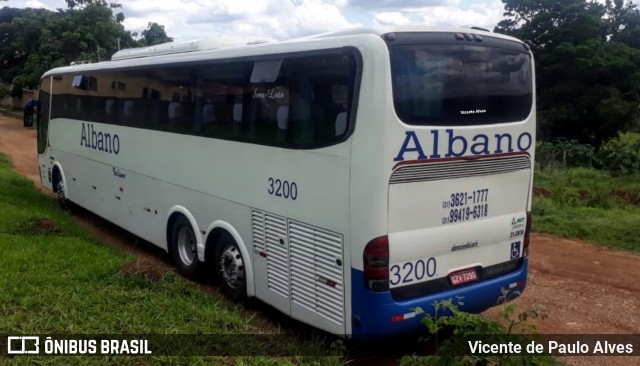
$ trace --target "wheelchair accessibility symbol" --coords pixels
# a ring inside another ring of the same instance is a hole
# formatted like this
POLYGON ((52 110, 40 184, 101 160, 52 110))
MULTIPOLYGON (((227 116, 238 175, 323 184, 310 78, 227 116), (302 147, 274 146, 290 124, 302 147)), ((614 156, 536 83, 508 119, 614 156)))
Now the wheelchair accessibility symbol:
POLYGON ((511 260, 516 259, 520 257, 521 245, 521 241, 519 241, 511 243, 511 260))

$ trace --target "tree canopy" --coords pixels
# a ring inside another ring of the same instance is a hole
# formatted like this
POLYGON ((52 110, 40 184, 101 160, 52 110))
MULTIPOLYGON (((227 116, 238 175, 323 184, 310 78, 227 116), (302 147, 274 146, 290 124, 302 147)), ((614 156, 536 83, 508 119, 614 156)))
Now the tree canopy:
POLYGON ((157 23, 153 23, 149 22, 146 30, 142 31, 142 38, 138 41, 142 45, 149 46, 164 43, 173 41, 173 38, 167 36, 164 26, 157 23))
POLYGON ((539 127, 540 137, 550 139, 561 137, 591 144, 599 148, 603 142, 615 136, 621 131, 637 128, 640 114, 640 12, 632 1, 608 0, 603 4, 594 1, 578 0, 503 0, 505 8, 504 18, 494 31, 517 37, 531 46, 536 59, 539 127))
POLYGON ((43 9, 19 9, 7 7, 0 8, 0 82, 12 84, 12 94, 17 95, 26 87, 31 88, 37 86, 41 75, 49 69, 66 65, 73 61, 86 60, 94 62, 107 60, 119 49, 145 46, 172 41, 167 35, 163 26, 156 23, 149 23, 148 28, 143 31, 140 39, 136 41, 137 34, 126 30, 123 25, 124 17, 122 13, 114 14, 114 10, 121 5, 103 0, 67 0, 68 6, 66 10, 51 11, 43 9))

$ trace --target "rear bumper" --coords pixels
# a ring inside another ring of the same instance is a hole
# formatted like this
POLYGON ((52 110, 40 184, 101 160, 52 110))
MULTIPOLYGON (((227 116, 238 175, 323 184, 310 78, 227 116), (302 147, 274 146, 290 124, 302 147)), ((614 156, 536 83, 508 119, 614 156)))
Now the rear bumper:
POLYGON ((351 338, 358 340, 375 339, 396 334, 413 333, 426 329, 421 323, 422 315, 415 315, 414 308, 419 307, 427 313, 433 314, 434 308, 433 304, 442 300, 463 298, 465 306, 459 306, 461 310, 472 313, 479 313, 499 303, 500 298, 504 297, 502 289, 509 289, 508 301, 514 299, 520 295, 526 286, 528 263, 528 258, 524 258, 520 267, 511 273, 473 284, 403 301, 397 301, 392 298, 390 292, 372 292, 364 287, 365 282, 362 271, 352 269, 352 331, 351 338), (397 319, 400 315, 404 315, 402 320, 397 319), (397 321, 391 321, 395 316, 397 321))

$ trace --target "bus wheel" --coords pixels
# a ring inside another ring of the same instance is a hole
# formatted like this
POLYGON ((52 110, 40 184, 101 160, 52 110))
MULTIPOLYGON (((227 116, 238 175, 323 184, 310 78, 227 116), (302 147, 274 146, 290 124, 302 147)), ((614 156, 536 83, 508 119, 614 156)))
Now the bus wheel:
POLYGON ((227 235, 223 235, 218 242, 216 249, 217 279, 221 286, 222 291, 233 300, 240 300, 246 298, 246 286, 245 267, 241 252, 233 239, 227 235))
POLYGON ((64 183, 58 172, 54 185, 58 203, 61 209, 68 212, 73 213, 73 206, 72 202, 67 199, 65 192, 65 187, 64 183))
POLYGON ((190 278, 196 278, 199 272, 200 267, 200 263, 197 256, 197 240, 193 229, 189 221, 183 216, 179 216, 173 223, 171 241, 174 264, 180 273, 190 278))

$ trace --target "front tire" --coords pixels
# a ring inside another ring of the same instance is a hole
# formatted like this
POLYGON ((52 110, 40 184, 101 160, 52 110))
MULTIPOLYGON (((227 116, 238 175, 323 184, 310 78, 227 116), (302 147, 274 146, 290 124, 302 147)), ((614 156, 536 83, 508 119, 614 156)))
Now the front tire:
POLYGON ((247 298, 246 285, 246 281, 245 266, 243 258, 238 246, 234 240, 228 235, 223 235, 217 244, 216 251, 216 264, 217 280, 221 287, 222 292, 233 300, 241 300, 247 298))
POLYGON ((198 277, 202 265, 197 256, 197 240, 193 229, 189 221, 183 216, 179 216, 174 222, 172 227, 171 244, 171 250, 174 263, 179 272, 185 276, 194 279, 198 277))
POLYGON ((57 173, 58 178, 56 179, 56 183, 54 184, 56 191, 57 200, 59 205, 62 210, 73 214, 73 204, 66 196, 65 190, 65 186, 64 182, 61 177, 57 173))

